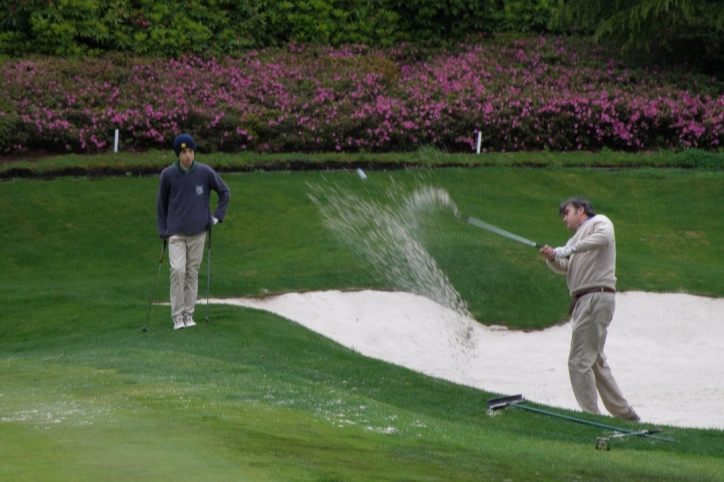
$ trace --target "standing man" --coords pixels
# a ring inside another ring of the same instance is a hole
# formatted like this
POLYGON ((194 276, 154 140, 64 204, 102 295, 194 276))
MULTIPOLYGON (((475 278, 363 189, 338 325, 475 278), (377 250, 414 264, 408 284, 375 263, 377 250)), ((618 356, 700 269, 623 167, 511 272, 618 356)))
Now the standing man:
POLYGON ((546 245, 540 251, 548 266, 555 272, 567 275, 568 288, 573 299, 569 312, 571 316, 572 336, 568 365, 571 384, 579 406, 586 412, 600 414, 598 406, 598 395, 606 408, 614 416, 638 422, 639 417, 624 397, 609 368, 604 352, 607 330, 615 310, 615 268, 616 254, 614 228, 610 219, 602 215, 597 215, 587 199, 575 197, 562 202, 558 210, 568 230, 575 232, 564 247, 552 248, 546 245))
POLYGON ((193 315, 197 298, 199 268, 202 262, 206 232, 211 230, 211 226, 223 221, 229 204, 230 192, 227 186, 211 167, 195 161, 196 143, 189 134, 181 134, 174 140, 173 147, 178 160, 172 165, 162 170, 157 195, 157 219, 159 235, 169 243, 171 315, 175 330, 195 326, 193 315), (212 216, 210 210, 210 190, 216 191, 218 198, 218 207, 212 216))

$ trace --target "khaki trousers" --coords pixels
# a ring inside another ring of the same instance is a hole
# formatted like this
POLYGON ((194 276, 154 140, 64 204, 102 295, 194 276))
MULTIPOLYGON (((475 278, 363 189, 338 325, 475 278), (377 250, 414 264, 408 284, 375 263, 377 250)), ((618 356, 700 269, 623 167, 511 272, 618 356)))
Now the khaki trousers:
POLYGON ((198 273, 203 257, 206 231, 195 235, 177 235, 169 237, 170 286, 171 315, 174 320, 186 313, 193 315, 197 298, 198 284, 198 273))
POLYGON ((568 365, 570 379, 574 394, 581 409, 587 412, 599 414, 598 401, 599 395, 608 412, 622 418, 628 418, 635 414, 619 388, 606 361, 604 350, 607 334, 607 329, 612 320, 615 309, 615 293, 596 292, 583 296, 578 301, 571 318, 572 334, 568 365))

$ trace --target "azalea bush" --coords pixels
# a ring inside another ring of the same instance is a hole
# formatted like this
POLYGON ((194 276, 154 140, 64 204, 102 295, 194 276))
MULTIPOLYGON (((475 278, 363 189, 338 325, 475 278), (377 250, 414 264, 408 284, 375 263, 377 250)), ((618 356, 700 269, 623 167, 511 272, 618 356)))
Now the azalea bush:
POLYGON ((169 148, 174 137, 181 131, 193 134, 201 151, 313 152, 336 151, 359 152, 411 151, 425 144, 457 153, 475 150, 479 132, 483 150, 500 152, 514 150, 596 150, 604 148, 630 151, 697 148, 719 150, 724 130, 724 100, 721 83, 714 79, 629 69, 596 44, 557 38, 533 37, 523 40, 497 38, 470 40, 455 47, 431 49, 408 45, 380 49, 363 46, 319 47, 296 45, 252 51, 237 57, 186 57, 174 61, 116 55, 76 61, 45 58, 5 61, 1 67, 4 98, 0 103, 0 141, 4 151, 98 152, 112 149, 114 130, 119 129, 122 149, 169 148))

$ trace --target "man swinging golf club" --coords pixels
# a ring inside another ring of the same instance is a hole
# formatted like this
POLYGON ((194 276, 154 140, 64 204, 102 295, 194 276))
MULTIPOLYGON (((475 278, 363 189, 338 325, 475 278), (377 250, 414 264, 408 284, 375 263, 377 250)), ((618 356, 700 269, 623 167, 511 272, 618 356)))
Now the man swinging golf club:
POLYGON ((611 372, 604 353, 607 331, 615 310, 615 272, 616 250, 613 223, 605 216, 596 214, 588 200, 574 196, 559 205, 559 212, 568 230, 576 232, 563 247, 552 248, 547 245, 540 249, 540 253, 546 260, 547 265, 555 272, 567 275, 568 288, 573 299, 569 312, 571 316, 572 334, 568 365, 571 384, 579 406, 586 412, 600 414, 598 406, 598 394, 606 408, 613 416, 639 422, 639 417, 624 397, 611 372))
POLYGON ((157 196, 157 217, 159 236, 168 241, 170 268, 170 290, 171 314, 174 330, 195 326, 193 315, 197 298, 198 286, 198 273, 203 257, 205 238, 212 225, 222 222, 226 214, 230 198, 230 190, 220 177, 211 167, 195 161, 196 143, 189 134, 181 134, 174 140, 173 149, 179 160, 163 170, 160 178, 157 196), (213 216, 210 211, 210 190, 216 191, 218 198, 218 204, 213 216))

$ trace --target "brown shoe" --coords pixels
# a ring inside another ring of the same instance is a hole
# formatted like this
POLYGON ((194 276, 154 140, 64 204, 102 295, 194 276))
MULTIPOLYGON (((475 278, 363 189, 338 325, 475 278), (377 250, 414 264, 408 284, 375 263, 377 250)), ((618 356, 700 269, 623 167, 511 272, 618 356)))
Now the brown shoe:
POLYGON ((634 422, 638 423, 641 419, 633 409, 632 408, 628 416, 622 417, 625 419, 634 422))

